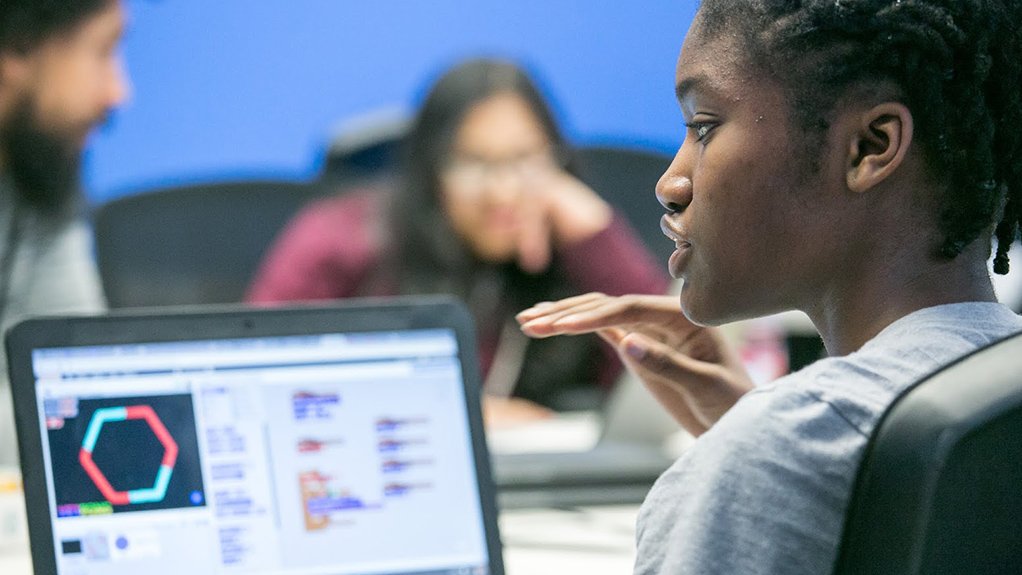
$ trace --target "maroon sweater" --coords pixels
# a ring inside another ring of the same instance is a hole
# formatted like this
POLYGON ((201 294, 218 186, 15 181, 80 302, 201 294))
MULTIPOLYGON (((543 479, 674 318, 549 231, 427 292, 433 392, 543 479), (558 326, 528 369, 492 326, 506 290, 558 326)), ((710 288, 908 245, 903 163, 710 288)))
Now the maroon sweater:
MULTIPOLYGON (((385 216, 379 192, 354 192, 317 201, 304 208, 288 225, 268 251, 248 292, 247 300, 252 303, 340 299, 359 296, 388 296, 397 294, 393 273, 379 273, 386 240, 383 234, 385 216)), ((615 295, 630 293, 663 294, 670 286, 664 265, 658 265, 622 216, 615 214, 610 226, 588 239, 558 248, 557 259, 570 283, 576 287, 579 294, 594 291, 615 295)), ((479 356, 484 375, 489 370, 497 345, 500 326, 495 325, 492 333, 479 333, 479 356)), ((620 365, 608 347, 598 379, 601 385, 609 384, 620 370, 620 365)))

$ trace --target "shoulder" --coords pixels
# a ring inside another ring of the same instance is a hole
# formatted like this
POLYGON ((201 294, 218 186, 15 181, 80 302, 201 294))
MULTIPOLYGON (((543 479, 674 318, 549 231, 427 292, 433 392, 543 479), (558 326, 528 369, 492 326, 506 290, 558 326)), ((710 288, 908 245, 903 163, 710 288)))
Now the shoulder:
POLYGON ((737 467, 749 467, 751 473, 758 473, 757 466, 763 463, 774 472, 781 471, 783 466, 775 467, 770 462, 780 459, 793 464, 792 472, 796 474, 813 473, 813 467, 822 464, 846 468, 843 459, 856 453, 864 444, 868 436, 828 394, 822 392, 816 383, 818 377, 810 373, 798 373, 747 393, 704 437, 706 447, 722 465, 737 467))
POLYGON ((778 381, 776 385, 790 384, 792 390, 812 395, 829 404, 863 434, 870 435, 880 415, 900 393, 937 370, 978 349, 1022 330, 1022 318, 1003 305, 995 303, 974 302, 939 306, 918 311, 891 324, 858 351, 847 356, 821 360, 798 373, 778 381))
MULTIPOLYGON (((894 323, 857 352, 844 357, 823 359, 802 370, 755 389, 747 394, 696 443, 693 456, 704 460, 699 467, 749 468, 778 459, 793 463, 803 459, 846 468, 848 463, 842 459, 852 456, 863 447, 876 422, 897 394, 941 367, 985 345, 1022 330, 1022 318, 999 304, 980 304, 958 304, 923 310, 894 323)), ((781 468, 768 464, 775 472, 781 468)))
POLYGON ((340 298, 354 295, 364 288, 364 282, 378 266, 386 248, 385 242, 382 192, 368 190, 351 192, 314 201, 302 209, 289 223, 273 243, 260 266, 245 298, 251 302, 268 302, 340 298))
POLYGON ((381 240, 385 236, 384 193, 373 190, 359 190, 313 201, 299 211, 288 224, 279 243, 290 246, 290 251, 301 250, 310 250, 323 256, 332 253, 343 254, 361 254, 367 250, 374 252, 379 249, 381 240))
POLYGON ((794 386, 780 385, 750 392, 704 435, 659 479, 644 503, 639 520, 639 572, 776 573, 814 573, 826 571, 833 559, 835 542, 841 527, 844 506, 866 438, 826 401, 794 386))
POLYGON ((640 562, 650 562, 649 572, 664 570, 722 573, 824 573, 833 561, 847 499, 868 436, 862 423, 881 413, 883 400, 872 398, 873 391, 841 393, 847 388, 876 388, 878 377, 856 360, 824 359, 806 369, 750 391, 706 433, 655 483, 640 513, 640 562))
POLYGON ((279 270, 285 275, 310 272, 351 274, 353 270, 369 265, 376 259, 384 248, 382 195, 374 191, 354 191, 313 201, 301 209, 287 225, 274 242, 263 267, 279 270))
MULTIPOLYGON (((33 258, 55 259, 72 258, 91 259, 91 249, 93 236, 91 228, 85 219, 72 212, 63 212, 54 214, 44 213, 32 208, 21 207, 18 213, 17 249, 22 252, 31 254, 33 258)), ((10 226, 12 222, 6 221, 5 229, 10 226)))
POLYGON ((312 201, 301 209, 293 219, 289 227, 311 227, 322 228, 326 230, 336 230, 338 225, 347 226, 353 225, 365 226, 377 218, 382 217, 382 206, 384 202, 384 192, 373 190, 356 190, 312 201))
POLYGON ((922 310, 893 323, 859 351, 843 358, 830 358, 748 393, 662 476, 651 491, 640 514, 637 573, 666 571, 766 573, 812 573, 829 571, 836 550, 847 500, 865 445, 878 418, 899 392, 942 366, 986 344, 1022 330, 1022 319, 997 304, 958 304, 922 310))
POLYGON ((9 278, 8 301, 9 309, 29 315, 42 313, 97 312, 106 308, 99 276, 92 253, 92 233, 85 221, 75 218, 49 218, 37 215, 23 221, 23 232, 16 247, 16 255, 9 278))

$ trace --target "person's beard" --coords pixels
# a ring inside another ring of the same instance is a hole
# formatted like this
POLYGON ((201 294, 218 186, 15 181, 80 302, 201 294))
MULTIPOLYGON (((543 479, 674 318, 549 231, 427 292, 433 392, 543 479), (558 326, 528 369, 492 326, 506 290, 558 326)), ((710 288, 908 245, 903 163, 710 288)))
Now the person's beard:
POLYGON ((5 168, 14 184, 18 196, 25 204, 48 213, 56 213, 71 209, 79 191, 82 148, 80 141, 73 136, 46 129, 42 126, 33 99, 27 96, 16 104, 4 126, 0 127, 0 146, 6 161, 5 168))

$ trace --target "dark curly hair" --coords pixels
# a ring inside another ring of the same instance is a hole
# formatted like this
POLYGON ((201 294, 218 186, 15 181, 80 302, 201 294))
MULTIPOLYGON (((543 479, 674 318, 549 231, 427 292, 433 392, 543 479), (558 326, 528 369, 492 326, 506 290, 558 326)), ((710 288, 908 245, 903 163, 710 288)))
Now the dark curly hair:
POLYGON ((795 119, 808 129, 821 135, 828 126, 827 116, 836 103, 858 89, 890 85, 915 118, 916 136, 935 180, 944 183, 940 205, 940 227, 943 236, 935 248, 936 256, 951 260, 978 238, 987 238, 996 222, 997 250, 993 269, 1000 274, 1008 273, 1008 250, 1019 234, 1022 206, 1022 9, 1017 0, 705 0, 700 11, 700 31, 712 38, 727 33, 739 38, 751 65, 779 80, 789 94, 795 119))
POLYGON ((30 51, 47 39, 70 30, 90 16, 113 4, 116 0, 1 0, 0 5, 0 52, 13 52, 24 53, 30 51))

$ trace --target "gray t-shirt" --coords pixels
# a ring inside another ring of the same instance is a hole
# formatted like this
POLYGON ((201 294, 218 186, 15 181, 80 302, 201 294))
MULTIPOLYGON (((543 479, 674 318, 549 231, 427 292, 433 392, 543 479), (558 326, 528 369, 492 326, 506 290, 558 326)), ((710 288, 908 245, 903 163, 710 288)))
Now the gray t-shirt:
MULTIPOLYGON (((8 177, 0 173, 0 261, 5 253, 9 258, 7 277, 0 277, 0 284, 6 281, 4 300, 0 304, 0 333, 5 334, 8 328, 22 319, 36 315, 71 313, 97 313, 106 307, 91 249, 91 234, 83 222, 69 219, 59 220, 48 218, 26 208, 19 209, 16 245, 7 246, 12 222, 15 193, 8 177)), ((5 351, 0 347, 0 465, 17 464, 17 451, 10 391, 8 387, 5 351)))
POLYGON ((884 410, 903 389, 940 367, 988 343, 1022 330, 1022 319, 1005 306, 994 303, 965 303, 939 306, 917 311, 891 324, 859 350, 847 356, 823 359, 804 369, 748 393, 656 482, 639 512, 637 533, 638 544, 635 574, 831 574, 848 499, 867 440, 884 410))

